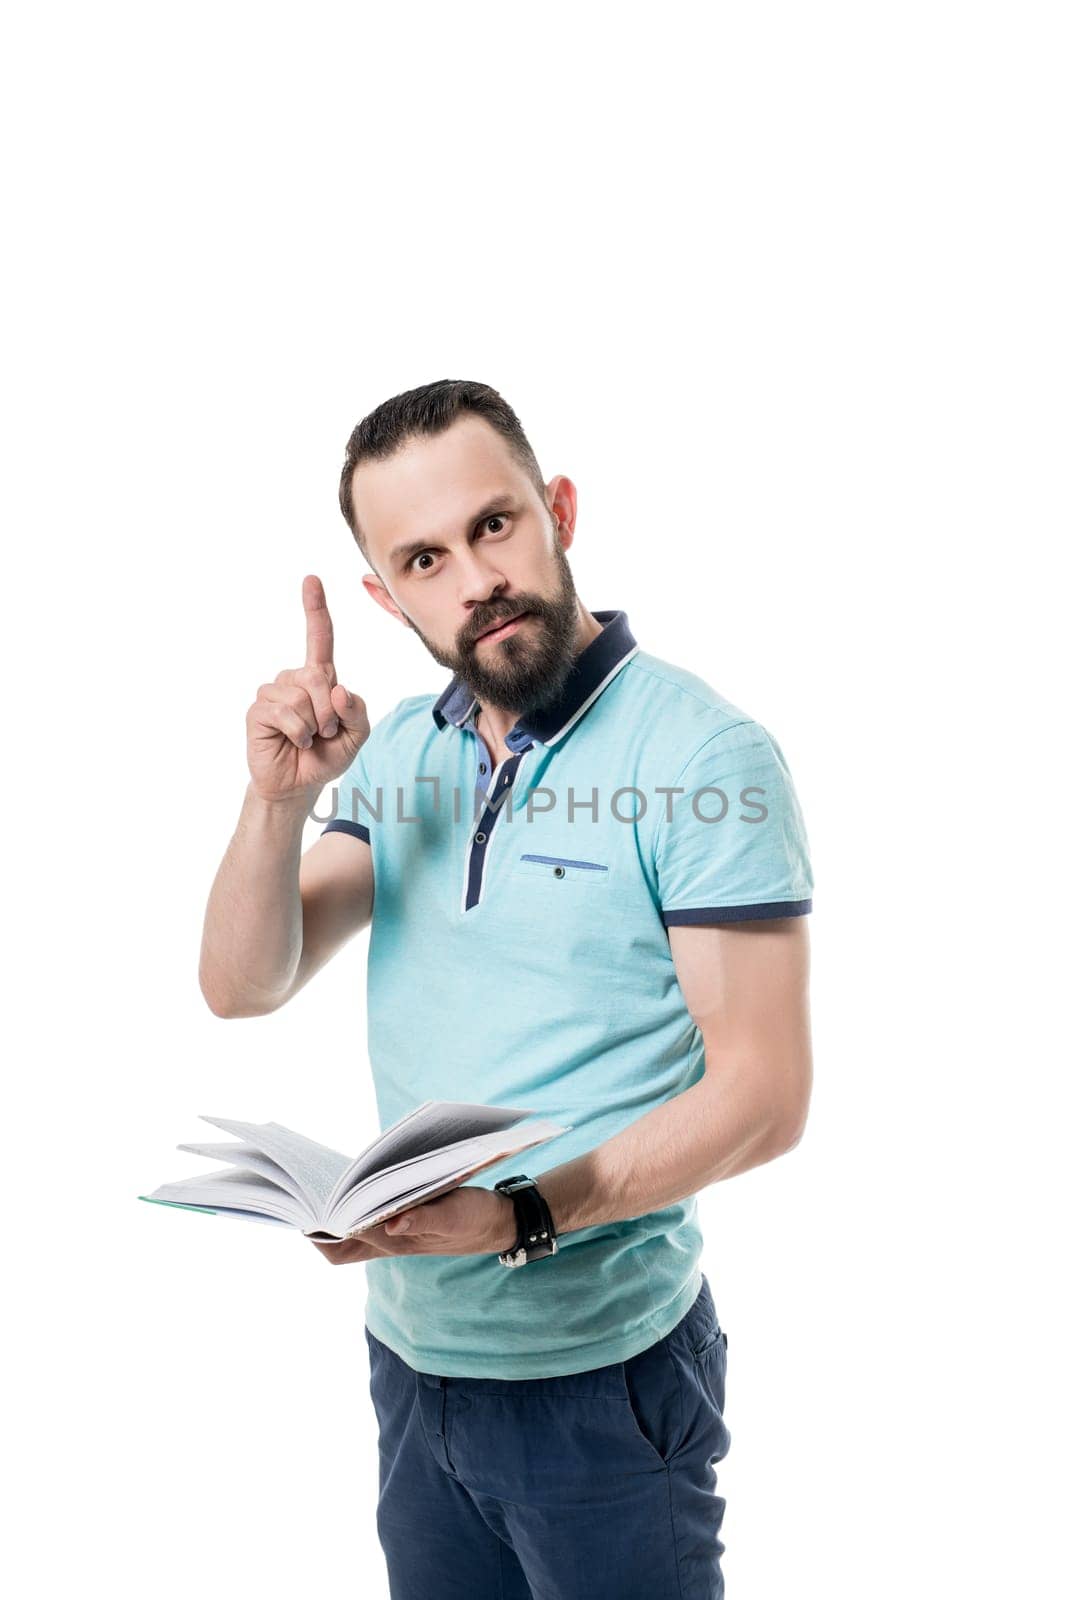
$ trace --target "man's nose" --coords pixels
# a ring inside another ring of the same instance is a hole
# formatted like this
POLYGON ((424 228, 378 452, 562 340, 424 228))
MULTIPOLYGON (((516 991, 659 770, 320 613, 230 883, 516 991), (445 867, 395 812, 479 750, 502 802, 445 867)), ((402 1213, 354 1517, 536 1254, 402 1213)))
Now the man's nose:
POLYGON ((460 560, 457 568, 459 576, 458 582, 459 598, 464 605, 484 604, 494 599, 507 583, 506 577, 491 561, 479 556, 472 551, 460 560))

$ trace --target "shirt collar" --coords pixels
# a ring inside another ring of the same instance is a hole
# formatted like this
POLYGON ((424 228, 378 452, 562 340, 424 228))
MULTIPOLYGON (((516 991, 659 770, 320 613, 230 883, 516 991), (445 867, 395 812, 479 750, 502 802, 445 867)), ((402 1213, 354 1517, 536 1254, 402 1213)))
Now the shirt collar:
MULTIPOLYGON (((554 744, 565 735, 639 648, 630 630, 626 613, 621 610, 603 610, 590 613, 602 626, 601 630, 576 657, 560 690, 551 703, 522 714, 505 739, 510 748, 523 748, 531 738, 548 745, 554 744)), ((431 709, 438 729, 464 723, 477 704, 475 697, 459 675, 454 675, 431 709)))

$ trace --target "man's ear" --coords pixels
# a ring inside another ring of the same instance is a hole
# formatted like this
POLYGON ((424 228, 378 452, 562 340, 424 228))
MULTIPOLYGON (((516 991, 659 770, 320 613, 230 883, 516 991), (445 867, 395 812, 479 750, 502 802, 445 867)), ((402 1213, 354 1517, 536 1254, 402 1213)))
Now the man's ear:
POLYGON ((562 548, 566 550, 573 541, 577 509, 577 491, 573 481, 563 475, 556 475, 545 488, 545 504, 550 516, 556 525, 556 531, 562 548))
POLYGON ((363 574, 361 580, 364 587, 370 596, 385 610, 406 627, 410 628, 411 624, 404 613, 396 604, 379 578, 369 574, 363 574))

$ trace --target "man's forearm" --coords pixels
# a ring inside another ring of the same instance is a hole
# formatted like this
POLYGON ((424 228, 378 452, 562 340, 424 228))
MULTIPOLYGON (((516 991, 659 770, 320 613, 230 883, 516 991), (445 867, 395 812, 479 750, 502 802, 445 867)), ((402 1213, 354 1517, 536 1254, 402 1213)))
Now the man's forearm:
POLYGON ((302 915, 299 874, 304 825, 309 810, 307 802, 267 802, 258 797, 249 785, 234 834, 214 880, 206 909, 200 963, 200 984, 210 1007, 222 1016, 248 1016, 269 1009, 291 984, 302 950, 302 915))
POLYGON ((537 1181, 560 1234, 615 1221, 638 1217, 670 1205, 714 1183, 776 1158, 795 1142, 794 1128, 767 1096, 753 1091, 760 1074, 740 1069, 734 1072, 716 1067, 714 1073, 640 1117, 616 1135, 580 1157, 542 1173, 537 1181))

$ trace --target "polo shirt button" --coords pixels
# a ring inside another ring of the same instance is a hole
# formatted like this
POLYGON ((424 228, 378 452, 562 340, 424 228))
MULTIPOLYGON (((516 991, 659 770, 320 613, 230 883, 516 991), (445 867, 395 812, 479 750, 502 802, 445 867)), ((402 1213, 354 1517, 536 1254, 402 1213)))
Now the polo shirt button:
POLYGON ((483 774, 486 770, 486 763, 480 761, 479 766, 479 771, 483 774))
POLYGON ((480 844, 485 842, 487 836, 485 832, 480 831, 475 834, 475 842, 480 844))
POLYGON ((554 876, 561 879, 565 874, 565 868, 558 865, 554 867, 554 876))

